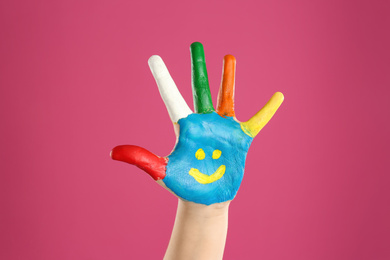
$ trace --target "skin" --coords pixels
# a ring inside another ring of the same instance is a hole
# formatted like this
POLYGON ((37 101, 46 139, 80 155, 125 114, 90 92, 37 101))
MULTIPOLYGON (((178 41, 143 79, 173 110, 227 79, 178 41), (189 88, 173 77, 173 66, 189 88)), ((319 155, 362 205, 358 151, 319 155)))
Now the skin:
POLYGON ((240 122, 235 118, 234 105, 235 71, 236 61, 232 55, 226 55, 224 59, 222 80, 218 96, 216 111, 212 104, 204 53, 202 44, 196 42, 191 45, 192 85, 195 113, 192 112, 181 95, 160 56, 152 56, 149 60, 149 65, 174 126, 177 139, 175 148, 170 155, 163 157, 157 156, 143 148, 132 145, 123 145, 115 147, 110 154, 113 159, 133 164, 147 172, 156 182, 179 198, 176 218, 170 242, 164 259, 222 259, 227 234, 228 214, 229 204, 236 194, 243 178, 246 154, 253 139, 272 117, 283 101, 283 93, 276 92, 262 109, 246 122, 240 122))
POLYGON ((228 224, 228 212, 230 201, 221 203, 214 204, 207 206, 191 202, 186 202, 179 199, 175 222, 169 244, 165 255, 164 260, 189 259, 196 259, 209 260, 222 259, 224 251, 227 234, 228 224))

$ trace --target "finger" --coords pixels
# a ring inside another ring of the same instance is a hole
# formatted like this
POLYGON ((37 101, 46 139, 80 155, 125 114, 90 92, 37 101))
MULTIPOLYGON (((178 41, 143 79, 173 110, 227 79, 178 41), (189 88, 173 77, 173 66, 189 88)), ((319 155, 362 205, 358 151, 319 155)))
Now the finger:
POLYGON ((284 99, 284 95, 280 92, 276 92, 262 109, 246 122, 241 123, 241 127, 244 132, 248 135, 252 137, 255 137, 259 132, 269 121, 273 116, 282 103, 284 99))
POLYGON ((168 162, 168 159, 164 157, 160 157, 156 155, 141 147, 136 146, 132 145, 121 145, 116 147, 112 150, 110 155, 112 159, 129 163, 134 165, 138 167, 146 172, 155 180, 160 180, 164 178, 166 174, 166 166, 168 162))
POLYGON ((155 55, 150 57, 148 61, 149 66, 158 86, 160 94, 165 104, 168 111, 170 117, 172 121, 176 123, 179 119, 187 117, 188 115, 193 113, 184 100, 170 74, 161 57, 155 55))
POLYGON ((205 60, 204 50, 202 44, 198 42, 193 42, 190 47, 191 54, 192 76, 192 87, 194 103, 195 112, 200 114, 205 113, 213 112, 214 108, 212 102, 209 86, 208 78, 205 60))
POLYGON ((219 91, 217 104, 217 108, 216 112, 221 116, 227 116, 231 117, 235 116, 234 107, 234 99, 235 79, 235 75, 236 59, 231 55, 226 55, 224 58, 223 72, 221 85, 219 91))

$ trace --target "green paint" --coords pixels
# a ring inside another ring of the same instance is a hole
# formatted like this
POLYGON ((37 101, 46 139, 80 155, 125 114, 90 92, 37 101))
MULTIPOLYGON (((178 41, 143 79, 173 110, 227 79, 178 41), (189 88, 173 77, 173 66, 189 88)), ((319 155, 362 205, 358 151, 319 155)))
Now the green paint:
POLYGON ((198 42, 193 42, 190 47, 191 55, 192 77, 192 87, 194 103, 195 112, 200 114, 213 112, 214 108, 212 102, 209 86, 208 78, 205 60, 204 50, 202 44, 198 42))

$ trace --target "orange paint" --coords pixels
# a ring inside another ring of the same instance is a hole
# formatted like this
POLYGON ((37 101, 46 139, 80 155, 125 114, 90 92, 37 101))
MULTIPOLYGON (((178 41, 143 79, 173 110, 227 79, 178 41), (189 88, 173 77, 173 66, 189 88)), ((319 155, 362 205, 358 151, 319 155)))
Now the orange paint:
POLYGON ((230 55, 226 55, 224 58, 223 72, 221 85, 219 91, 217 104, 217 108, 216 112, 221 116, 227 116, 231 117, 235 116, 234 107, 234 96, 235 78, 235 74, 236 60, 234 56, 230 55))

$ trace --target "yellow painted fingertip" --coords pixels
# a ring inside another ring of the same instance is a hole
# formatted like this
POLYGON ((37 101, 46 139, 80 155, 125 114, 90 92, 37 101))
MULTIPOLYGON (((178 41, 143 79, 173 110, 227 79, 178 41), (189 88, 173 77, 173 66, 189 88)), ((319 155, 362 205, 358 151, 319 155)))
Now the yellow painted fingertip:
POLYGON ((260 131, 270 120, 276 112, 284 100, 284 95, 280 92, 276 92, 261 110, 259 111, 251 118, 246 122, 240 123, 241 127, 242 130, 249 136, 254 138, 260 131))
POLYGON ((205 159, 205 153, 203 149, 201 147, 200 150, 199 148, 195 154, 195 156, 198 160, 202 160, 205 159))

